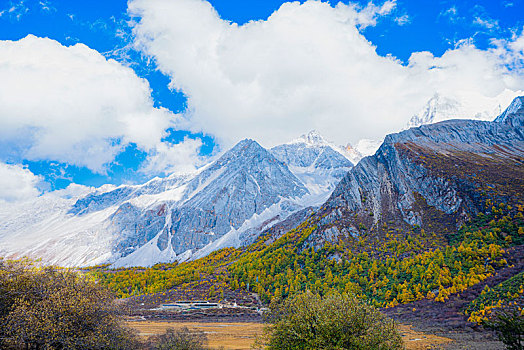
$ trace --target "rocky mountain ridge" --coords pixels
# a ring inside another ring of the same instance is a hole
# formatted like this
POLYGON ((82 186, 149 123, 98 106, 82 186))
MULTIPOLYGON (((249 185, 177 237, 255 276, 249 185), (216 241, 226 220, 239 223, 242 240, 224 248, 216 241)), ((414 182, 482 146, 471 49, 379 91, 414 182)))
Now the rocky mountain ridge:
POLYGON ((0 254, 9 256, 20 254, 38 257, 55 264, 79 266, 110 262, 115 266, 150 266, 158 262, 180 261, 200 257, 224 246, 239 246, 249 244, 264 230, 307 207, 320 205, 325 201, 337 183, 353 164, 315 132, 303 136, 304 142, 293 142, 275 150, 267 150, 252 140, 243 140, 217 160, 200 169, 197 173, 156 178, 142 185, 99 188, 77 198, 67 199, 47 195, 24 207, 24 211, 41 213, 23 221, 20 215, 6 210, 0 232, 0 254), (285 160, 277 150, 287 149, 285 160), (46 209, 50 202, 55 209, 46 209))
POLYGON ((24 255, 43 258, 46 262, 71 266, 111 263, 115 266, 148 266, 160 262, 182 261, 201 257, 223 247, 250 245, 263 232, 271 232, 278 237, 311 217, 316 227, 310 238, 311 244, 316 245, 327 241, 336 242, 341 235, 382 234, 385 226, 400 227, 419 227, 445 234, 453 231, 469 217, 481 211, 487 199, 511 203, 522 202, 524 173, 523 98, 519 97, 493 122, 466 120, 453 120, 417 127, 387 136, 375 155, 363 158, 354 168, 343 149, 325 141, 316 131, 267 151, 253 140, 243 140, 215 161, 192 174, 156 178, 142 185, 101 188, 74 198, 55 198, 44 196, 33 203, 7 208, 0 208, 0 254, 5 256, 24 255))
POLYGON ((524 146, 522 97, 518 97, 495 121, 451 120, 409 129, 396 134, 388 135, 375 155, 363 159, 342 179, 328 200, 315 215, 312 221, 318 226, 311 238, 312 244, 320 244, 326 240, 336 241, 340 235, 383 234, 384 226, 401 227, 420 227, 441 233, 452 232, 466 220, 484 209, 486 200, 513 204, 524 202, 524 146))

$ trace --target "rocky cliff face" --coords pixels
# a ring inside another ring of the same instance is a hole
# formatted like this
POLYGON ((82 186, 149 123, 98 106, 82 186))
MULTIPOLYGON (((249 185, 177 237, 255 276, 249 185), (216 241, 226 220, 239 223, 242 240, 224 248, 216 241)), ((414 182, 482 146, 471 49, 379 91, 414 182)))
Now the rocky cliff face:
POLYGON ((495 202, 520 203, 524 202, 524 136, 522 130, 522 98, 517 98, 507 110, 493 122, 465 120, 452 120, 410 129, 397 134, 388 135, 375 155, 362 159, 342 180, 316 215, 317 229, 311 240, 334 239, 340 235, 355 235, 380 232, 385 224, 397 227, 412 227, 416 225, 432 231, 451 232, 470 216, 484 210, 486 199, 491 199, 495 202))
MULTIPOLYGON (((255 215, 260 216, 264 211, 285 199, 290 200, 306 196, 310 192, 289 169, 269 152, 253 140, 243 140, 215 162, 208 166, 184 185, 183 193, 178 201, 165 201, 142 213, 137 213, 137 208, 129 203, 123 205, 113 219, 115 230, 119 230, 125 238, 118 246, 127 249, 138 246, 142 247, 145 242, 153 242, 156 249, 163 252, 167 251, 173 252, 168 256, 188 256, 218 239, 233 230, 239 230, 244 223, 255 215), (119 218, 131 218, 131 220, 115 220, 119 218)), ((125 259, 125 264, 131 264, 133 260, 145 254, 139 249, 125 259)), ((126 250, 117 252, 124 255, 126 250)))
POLYGON ((508 125, 516 128, 518 132, 522 135, 523 131, 522 129, 524 126, 524 96, 521 96, 514 99, 510 106, 499 116, 495 120, 495 122, 508 125))
POLYGON ((285 219, 291 220, 301 217, 290 215, 308 207, 318 205, 325 201, 338 182, 351 166, 351 162, 322 139, 320 135, 311 133, 297 141, 277 147, 268 152, 253 140, 244 140, 185 184, 181 200, 171 203, 161 203, 164 207, 148 211, 158 214, 137 215, 135 207, 127 205, 118 216, 135 218, 124 222, 119 221, 115 230, 121 232, 122 241, 117 246, 122 257, 114 266, 125 266, 135 264, 151 254, 151 250, 159 250, 158 255, 171 260, 201 257, 223 247, 247 245, 255 240, 262 231, 285 219), (151 232, 158 232, 157 236, 151 236, 151 232))

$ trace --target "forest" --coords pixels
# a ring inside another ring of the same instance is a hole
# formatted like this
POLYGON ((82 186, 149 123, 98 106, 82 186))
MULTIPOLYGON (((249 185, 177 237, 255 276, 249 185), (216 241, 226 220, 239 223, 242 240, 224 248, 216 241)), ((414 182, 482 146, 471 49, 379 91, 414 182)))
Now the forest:
MULTIPOLYGON (((269 237, 262 236, 253 244, 244 249, 227 248, 217 251, 202 259, 178 264, 159 264, 150 268, 108 269, 106 265, 89 268, 88 272, 116 293, 119 297, 125 298, 146 294, 162 293, 175 287, 190 290, 201 284, 211 285, 209 296, 220 298, 225 289, 255 291, 266 304, 277 302, 307 290, 324 295, 334 291, 341 293, 351 293, 368 301, 377 308, 388 308, 422 299, 431 299, 443 303, 453 294, 459 294, 489 277, 502 268, 507 267, 506 250, 511 247, 524 244, 524 205, 511 206, 486 200, 484 213, 480 213, 465 224, 456 233, 444 237, 436 232, 428 232, 416 226, 406 230, 390 227, 385 222, 382 227, 386 239, 363 235, 342 239, 336 244, 325 243, 321 248, 307 247, 305 242, 316 226, 307 221, 269 244, 269 237)), ((512 306, 522 313, 524 289, 523 277, 516 276, 492 290, 487 290, 465 310, 472 322, 481 323, 498 309, 512 306)))

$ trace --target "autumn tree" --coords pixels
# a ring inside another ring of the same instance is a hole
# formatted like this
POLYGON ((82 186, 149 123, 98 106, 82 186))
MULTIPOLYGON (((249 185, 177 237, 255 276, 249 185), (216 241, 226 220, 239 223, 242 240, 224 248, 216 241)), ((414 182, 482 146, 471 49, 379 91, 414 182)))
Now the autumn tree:
POLYGON ((502 310, 492 317, 492 318, 482 322, 485 327, 494 331, 498 334, 499 338, 506 346, 508 350, 524 350, 524 316, 522 311, 515 308, 515 309, 502 310))
POLYGON ((129 349, 138 347, 134 335, 128 330, 120 326, 119 308, 115 303, 113 295, 107 290, 87 277, 72 270, 53 267, 38 267, 27 261, 8 261, 0 259, 0 348, 5 349, 129 349))
POLYGON ((365 302, 351 295, 333 292, 324 297, 307 291, 286 300, 280 305, 273 305, 269 318, 270 324, 266 331, 267 336, 264 345, 271 350, 301 349, 305 350, 322 349, 338 349, 385 350, 402 349, 403 345, 401 337, 393 321, 365 302))

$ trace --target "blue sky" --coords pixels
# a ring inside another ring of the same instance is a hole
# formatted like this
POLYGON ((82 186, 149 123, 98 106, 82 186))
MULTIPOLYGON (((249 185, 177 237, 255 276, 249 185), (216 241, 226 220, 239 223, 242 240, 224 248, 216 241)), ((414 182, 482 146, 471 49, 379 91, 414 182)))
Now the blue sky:
MULTIPOLYGON (((167 111, 177 122, 163 128, 162 137, 155 143, 170 146, 197 139, 196 154, 186 157, 197 166, 213 155, 228 147, 244 135, 262 141, 276 135, 268 145, 284 141, 291 136, 307 131, 294 126, 300 123, 301 107, 277 104, 278 96, 255 95, 253 104, 236 108, 222 105, 219 97, 213 104, 205 104, 214 97, 199 81, 216 81, 216 76, 199 76, 189 62, 200 56, 181 58, 191 48, 185 44, 176 47, 181 28, 167 20, 160 29, 152 15, 161 16, 153 1, 149 4, 136 0, 130 17, 127 1, 0 0, 0 40, 17 41, 31 34, 38 38, 51 38, 65 47, 81 43, 126 67, 130 67, 136 76, 147 80, 154 109, 167 111), (249 126, 260 129, 255 111, 251 122, 238 121, 234 111, 248 115, 260 105, 274 104, 281 110, 290 110, 273 121, 278 132, 250 130, 249 126), (160 39, 140 41, 152 33, 163 33, 169 40, 164 48, 160 39), (285 123, 278 121, 288 117, 290 121, 285 123), (141 17, 137 12, 148 14, 141 17)), ((289 11, 279 11, 283 1, 265 0, 210 0, 211 4, 224 23, 206 12, 206 8, 189 2, 196 0, 174 1, 172 22, 179 20, 176 6, 185 6, 179 10, 188 11, 198 19, 209 18, 209 27, 224 28, 225 37, 244 34, 247 42, 221 41, 223 47, 233 47, 241 61, 245 45, 257 46, 261 53, 282 35, 260 34, 266 27, 262 24, 277 10, 284 19, 295 14, 310 19, 318 14, 320 28, 331 34, 323 25, 337 16, 348 16, 357 30, 356 34, 348 30, 348 35, 356 36, 348 44, 362 45, 362 51, 376 50, 377 66, 392 66, 383 72, 402 70, 411 65, 419 67, 405 74, 410 77, 418 74, 425 65, 459 66, 469 59, 479 66, 479 73, 495 69, 495 85, 504 80, 498 91, 476 91, 474 96, 486 97, 482 103, 502 94, 506 90, 516 91, 522 88, 522 73, 516 72, 522 65, 522 53, 518 46, 524 23, 524 2, 519 0, 487 1, 378 1, 371 3, 367 1, 343 2, 352 6, 334 13, 335 2, 328 7, 288 6, 289 11), (441 58, 449 50, 456 50, 456 56, 429 63, 433 58, 422 55, 415 65, 409 58, 416 52, 430 52, 434 58, 441 58), (245 33, 231 27, 232 22, 245 29, 245 33), (248 25, 249 21, 259 21, 261 25, 248 25), (362 40, 370 42, 369 48, 362 40)), ((178 163, 162 168, 163 161, 158 160, 155 167, 144 165, 151 160, 151 152, 161 153, 158 148, 116 136, 112 139, 114 155, 100 167, 65 156, 54 156, 57 152, 40 152, 35 156, 10 138, 0 161, 29 171, 39 178, 38 191, 66 188, 70 183, 92 186, 142 182, 156 175, 166 176, 178 163)), ((304 128, 316 128, 338 143, 356 142, 360 139, 377 139, 401 126, 400 117, 375 133, 358 128, 359 119, 351 120, 351 112, 347 116, 348 137, 345 141, 334 125, 331 114, 343 113, 345 105, 327 111, 325 107, 343 100, 337 89, 345 89, 335 80, 323 89, 312 93, 326 99, 325 103, 309 106, 308 110, 318 108, 314 114, 304 119, 304 128)), ((286 36, 290 47, 308 44, 299 33, 286 36)), ((224 94, 224 103, 235 103, 237 96, 229 100, 225 86, 219 83, 213 88, 217 95, 224 94)), ((435 92, 454 90, 448 86, 441 88, 436 82, 429 94, 420 97, 420 102, 435 92)), ((202 24, 195 23, 196 28, 187 28, 188 32, 198 33, 197 40, 211 33, 200 33, 202 24)), ((237 71, 256 71, 256 67, 249 67, 249 62, 242 61, 237 71)), ((318 47, 321 57, 335 57, 338 53, 326 54, 326 47, 318 47)), ((356 115, 372 106, 371 102, 351 111, 356 115)), ((295 51, 284 52, 279 45, 277 53, 295 58, 295 51)), ((268 72, 268 86, 258 82, 261 88, 274 85, 273 76, 268 72)), ((395 89, 395 82, 380 93, 385 94, 395 89)), ((299 89, 305 87, 300 77, 292 76, 287 81, 300 79, 299 89)), ((299 19, 297 29, 286 25, 287 30, 301 31, 299 19)), ((396 96, 383 97, 393 105, 396 96)), ((231 89, 231 95, 238 95, 242 90, 231 89)), ((325 63, 337 65, 339 57, 325 63)), ((231 67, 221 66, 227 76, 231 67)), ((237 72, 226 77, 233 82, 237 72)), ((471 86, 479 85, 477 81, 471 80, 471 86)), ((348 95, 358 93, 348 88, 348 95)), ((273 31, 283 30, 280 24, 273 31)), ((312 37, 312 47, 318 41, 312 37)), ((348 73, 348 77, 354 77, 356 73, 348 73)), ((311 26, 317 25, 314 17, 311 26)))

